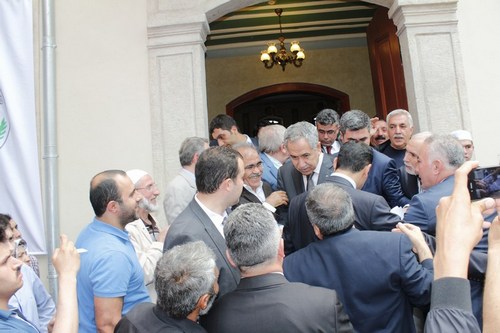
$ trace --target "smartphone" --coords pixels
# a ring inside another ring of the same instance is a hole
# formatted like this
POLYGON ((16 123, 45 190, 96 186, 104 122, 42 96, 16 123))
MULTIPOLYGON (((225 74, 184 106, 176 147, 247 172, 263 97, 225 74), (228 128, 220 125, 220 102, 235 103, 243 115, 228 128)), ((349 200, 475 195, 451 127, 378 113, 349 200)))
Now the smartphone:
POLYGON ((488 197, 496 198, 500 198, 500 166, 477 168, 471 171, 468 176, 468 187, 470 195, 472 200, 480 199, 488 197))

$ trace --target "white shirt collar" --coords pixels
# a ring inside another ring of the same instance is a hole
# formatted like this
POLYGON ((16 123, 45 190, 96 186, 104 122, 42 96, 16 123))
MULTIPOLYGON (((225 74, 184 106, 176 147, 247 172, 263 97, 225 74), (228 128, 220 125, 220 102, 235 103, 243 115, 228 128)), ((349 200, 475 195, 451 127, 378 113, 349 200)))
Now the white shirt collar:
POLYGON ((207 215, 218 230, 221 234, 224 239, 223 225, 222 223, 227 216, 227 212, 225 210, 222 216, 212 211, 207 207, 198 199, 197 195, 194 196, 194 197, 196 201, 207 215))
POLYGON ((358 188, 356 186, 356 185, 355 181, 350 177, 344 174, 337 172, 335 172, 331 175, 336 176, 345 179, 351 184, 354 189, 358 188))

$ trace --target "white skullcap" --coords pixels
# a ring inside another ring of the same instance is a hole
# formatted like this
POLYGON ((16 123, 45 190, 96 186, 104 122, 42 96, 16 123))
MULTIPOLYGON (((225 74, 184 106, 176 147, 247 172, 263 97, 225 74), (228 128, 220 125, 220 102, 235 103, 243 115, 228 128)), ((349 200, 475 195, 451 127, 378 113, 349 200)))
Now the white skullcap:
POLYGON ((465 130, 458 130, 451 132, 451 135, 455 137, 456 139, 461 140, 470 140, 471 142, 473 141, 470 132, 469 132, 465 130))
POLYGON ((126 172, 129 177, 134 185, 144 176, 148 174, 146 171, 138 169, 131 169, 133 170, 129 170, 126 172))

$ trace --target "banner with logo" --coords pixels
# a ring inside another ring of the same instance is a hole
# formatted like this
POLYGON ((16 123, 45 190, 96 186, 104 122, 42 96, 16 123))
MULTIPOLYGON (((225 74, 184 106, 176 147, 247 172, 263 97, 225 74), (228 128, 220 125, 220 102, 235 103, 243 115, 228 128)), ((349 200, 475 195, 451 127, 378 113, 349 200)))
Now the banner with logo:
POLYGON ((45 234, 43 221, 39 163, 36 126, 34 74, 32 0, 0 0, 0 7, 0 213, 9 214, 17 222, 23 237, 27 242, 30 253, 34 254, 46 252, 45 234))

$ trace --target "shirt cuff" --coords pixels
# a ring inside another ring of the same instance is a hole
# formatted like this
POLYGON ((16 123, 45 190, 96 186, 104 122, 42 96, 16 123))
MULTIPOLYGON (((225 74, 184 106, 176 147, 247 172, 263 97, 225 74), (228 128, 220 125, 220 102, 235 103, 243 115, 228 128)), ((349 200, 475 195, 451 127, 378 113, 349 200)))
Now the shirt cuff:
POLYGON ((269 204, 270 203, 264 202, 263 201, 263 206, 267 209, 273 213, 277 212, 276 211, 276 208, 269 204))

